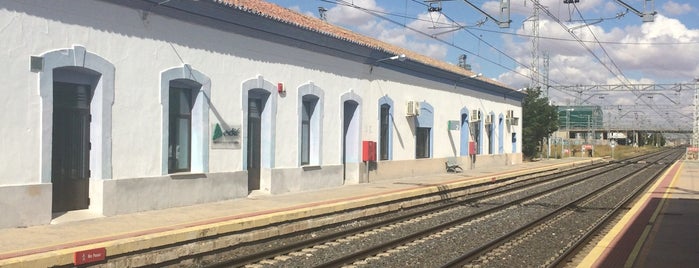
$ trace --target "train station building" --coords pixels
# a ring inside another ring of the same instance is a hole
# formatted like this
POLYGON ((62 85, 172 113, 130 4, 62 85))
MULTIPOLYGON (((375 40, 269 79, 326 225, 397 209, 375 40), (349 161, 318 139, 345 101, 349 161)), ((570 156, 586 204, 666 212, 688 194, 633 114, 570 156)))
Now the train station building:
POLYGON ((54 216, 67 211, 86 210, 98 215, 107 216, 242 198, 252 193, 275 194, 307 191, 379 180, 444 173, 446 161, 455 161, 463 167, 521 164, 522 101, 524 93, 460 67, 391 45, 260 0, 179 1, 118 0, 12 0, 0 2, 2 73, 0 80, 4 113, 0 114, 0 161, 3 167, 0 176, 0 228, 49 224, 54 216))

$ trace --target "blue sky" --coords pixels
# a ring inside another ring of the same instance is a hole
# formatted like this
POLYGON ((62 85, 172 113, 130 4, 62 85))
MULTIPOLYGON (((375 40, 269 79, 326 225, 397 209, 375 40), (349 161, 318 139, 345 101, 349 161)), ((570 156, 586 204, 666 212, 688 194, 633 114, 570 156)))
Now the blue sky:
MULTIPOLYGON (((562 0, 536 0, 545 9, 540 9, 539 30, 539 73, 544 73, 544 54, 549 54, 550 99, 557 105, 573 104, 585 100, 584 104, 632 106, 636 104, 662 106, 676 104, 681 113, 691 113, 688 107, 693 96, 681 92, 677 94, 661 93, 651 96, 610 92, 599 96, 559 89, 570 85, 611 84, 663 84, 688 83, 699 77, 699 2, 688 0, 623 0, 627 4, 641 12, 658 12, 653 22, 644 22, 638 15, 612 0, 580 0, 576 5, 564 4, 562 0)), ((533 25, 531 18, 535 1, 529 0, 510 0, 511 23, 509 28, 500 28, 497 23, 462 0, 443 1, 405 0, 266 0, 310 16, 319 17, 318 8, 325 7, 328 22, 386 42, 401 46, 437 59, 456 64, 460 55, 465 54, 474 71, 518 89, 531 84, 533 25), (436 8, 441 6, 441 12, 427 12, 430 5, 436 8)), ((500 1, 469 0, 473 5, 499 20, 500 1)), ((651 111, 649 116, 663 117, 666 111, 651 111)), ((537 79, 543 82, 543 75, 537 75, 537 79)), ((620 117, 623 111, 618 111, 615 117, 620 117)))

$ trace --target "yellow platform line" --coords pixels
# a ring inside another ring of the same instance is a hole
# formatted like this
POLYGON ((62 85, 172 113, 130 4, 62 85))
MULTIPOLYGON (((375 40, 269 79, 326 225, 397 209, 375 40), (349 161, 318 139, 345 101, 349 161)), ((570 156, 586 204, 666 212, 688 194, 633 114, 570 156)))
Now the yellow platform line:
MULTIPOLYGON (((595 267, 596 262, 606 256, 605 252, 615 246, 615 239, 622 234, 623 229, 632 221, 637 217, 640 212, 647 204, 647 202, 637 202, 622 218, 595 246, 580 263, 577 267, 595 267)), ((626 262, 625 267, 629 267, 629 262, 633 264, 643 243, 644 243, 649 233, 650 229, 657 216, 662 209, 665 200, 670 193, 666 190, 663 196, 662 202, 658 205, 651 218, 651 223, 647 226, 642 235, 635 245, 633 250, 626 262)), ((653 193, 653 189, 657 189, 664 179, 677 163, 675 163, 662 174, 661 178, 655 182, 650 191, 646 191, 642 196, 642 200, 650 200, 650 198, 653 193)), ((679 162, 680 166, 677 171, 672 180, 670 186, 674 185, 678 179, 684 166, 684 162, 679 162)))

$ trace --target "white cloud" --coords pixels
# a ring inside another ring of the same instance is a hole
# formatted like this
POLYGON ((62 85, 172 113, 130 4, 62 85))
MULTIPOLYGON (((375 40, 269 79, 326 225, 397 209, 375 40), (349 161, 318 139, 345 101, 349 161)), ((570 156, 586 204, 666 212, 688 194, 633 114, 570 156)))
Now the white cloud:
MULTIPOLYGON (((575 104, 583 100, 590 98, 589 94, 576 92, 572 90, 564 91, 557 89, 556 85, 625 84, 644 84, 667 83, 671 81, 689 82, 693 77, 699 77, 699 63, 696 58, 687 55, 699 55, 699 29, 689 29, 678 20, 657 14, 655 22, 605 29, 606 23, 583 28, 573 31, 583 40, 594 40, 594 37, 604 42, 602 45, 614 62, 609 60, 598 44, 591 42, 584 43, 602 60, 604 66, 578 42, 540 39, 540 50, 549 52, 550 58, 549 76, 554 88, 550 93, 554 104, 559 105, 575 104), (624 72, 625 78, 619 77, 614 63, 624 72), (607 68, 611 69, 616 75, 612 74, 607 68)), ((651 99, 646 96, 640 97, 636 94, 624 91, 611 93, 603 99, 593 97, 588 101, 600 105, 676 105, 678 110, 688 105, 680 101, 686 99, 667 93, 669 97, 657 96, 651 99)), ((531 41, 517 38, 502 38, 504 49, 508 54, 528 66, 521 66, 514 68, 521 74, 529 75, 528 65, 531 61, 531 41)), ((556 23, 548 20, 540 20, 540 32, 542 36, 572 40, 571 35, 556 23)), ((498 80, 517 88, 530 83, 529 79, 513 72, 508 72, 499 76, 498 80)), ((517 30, 517 34, 530 34, 526 28, 517 30)), ((693 96, 686 96, 690 101, 693 96)))
MULTIPOLYGON (((338 5, 330 8, 326 14, 329 22, 356 30, 361 33, 388 43, 409 49, 430 57, 438 59, 443 59, 447 56, 448 49, 446 45, 436 43, 435 41, 421 34, 406 28, 378 18, 367 12, 354 7, 338 5)), ((437 34, 445 29, 431 29, 432 26, 447 22, 444 17, 436 14, 423 13, 418 15, 419 19, 408 22, 407 26, 413 29, 430 34, 437 34)), ((354 5, 370 11, 384 12, 385 9, 377 5, 374 0, 354 0, 354 5)))
MULTIPOLYGON (((699 29, 688 29, 678 20, 657 15, 655 22, 621 28, 616 27, 606 30, 600 25, 594 25, 577 29, 574 32, 581 40, 591 41, 584 44, 601 60, 603 65, 587 49, 577 42, 540 39, 540 51, 548 51, 550 58, 550 79, 556 81, 585 84, 600 83, 618 84, 622 82, 613 75, 619 74, 615 64, 628 76, 651 78, 657 80, 686 80, 699 73, 699 63, 693 58, 686 55, 699 55, 699 46, 694 45, 699 41, 699 29), (601 46, 595 42, 595 38, 603 42, 601 46), (604 54, 609 53, 611 60, 604 54)), ((507 52, 520 62, 528 65, 531 61, 531 42, 514 42, 504 39, 507 52)), ((540 26, 541 36, 566 39, 571 40, 572 36, 556 23, 542 19, 540 26)), ((519 29, 518 34, 530 34, 526 29, 519 29)))
POLYGON ((677 3, 671 0, 670 0, 663 4, 662 9, 664 14, 669 15, 680 15, 688 13, 692 11, 693 10, 690 4, 686 3, 683 4, 677 3))
MULTIPOLYGON (((339 4, 329 9, 326 13, 328 22, 335 24, 349 25, 354 26, 362 26, 371 21, 375 20, 375 17, 368 13, 358 8, 339 4)), ((357 6, 369 10, 383 12, 384 9, 376 5, 375 0, 356 0, 352 2, 357 6)))
POLYGON ((312 12, 309 11, 303 12, 300 6, 292 6, 288 8, 294 11, 310 17, 316 17, 316 15, 312 12))
MULTIPOLYGON (((564 21, 570 19, 570 13, 574 11, 574 8, 572 4, 564 4, 562 0, 539 0, 540 5, 544 7, 561 20, 564 21)), ((520 1, 510 1, 510 11, 511 15, 521 15, 526 17, 530 16, 535 5, 531 0, 522 0, 520 1)), ((608 9, 610 7, 609 3, 605 3, 601 0, 584 0, 575 4, 575 5, 579 11, 584 12, 592 10, 597 12, 608 9)), ((500 14, 500 0, 496 1, 486 1, 480 8, 489 14, 494 17, 499 18, 500 14)), ((545 14, 542 10, 540 14, 545 14)))
POLYGON ((622 67, 641 71, 651 76, 679 79, 684 79, 691 77, 699 71, 699 63, 692 57, 686 55, 699 55, 699 46, 694 45, 699 41, 699 29, 688 29, 678 20, 658 15, 653 23, 646 23, 638 27, 629 27, 625 29, 628 34, 619 40, 629 44, 615 46, 611 53, 613 58, 618 58, 622 67), (648 45, 653 43, 657 45, 648 45))

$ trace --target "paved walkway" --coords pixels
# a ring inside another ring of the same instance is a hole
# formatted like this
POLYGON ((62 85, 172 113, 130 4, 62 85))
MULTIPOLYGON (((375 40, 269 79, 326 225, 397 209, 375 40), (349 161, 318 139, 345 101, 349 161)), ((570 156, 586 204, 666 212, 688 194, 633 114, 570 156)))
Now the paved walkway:
POLYGON ((426 177, 419 177, 380 181, 363 184, 345 186, 308 192, 277 195, 260 195, 220 202, 108 217, 92 216, 89 211, 77 211, 55 218, 54 224, 34 227, 0 229, 0 266, 36 267, 58 264, 71 264, 73 255, 76 251, 105 246, 108 255, 125 253, 193 239, 204 234, 208 235, 239 230, 257 225, 262 226, 271 222, 303 217, 313 213, 326 213, 340 208, 355 207, 433 191, 440 185, 479 181, 494 180, 517 172, 524 173, 546 169, 591 163, 591 158, 567 158, 546 160, 515 165, 492 167, 482 167, 456 174, 447 173, 426 177))
POLYGON ((676 164, 672 167, 644 195, 642 200, 634 205, 616 226, 601 241, 579 266, 584 267, 663 267, 681 268, 699 267, 699 161, 684 161, 676 164))

